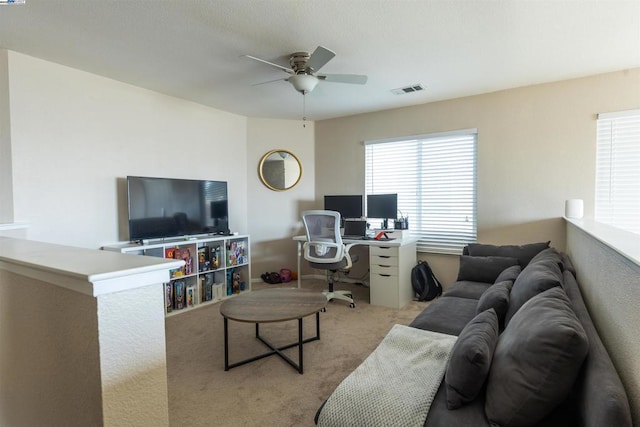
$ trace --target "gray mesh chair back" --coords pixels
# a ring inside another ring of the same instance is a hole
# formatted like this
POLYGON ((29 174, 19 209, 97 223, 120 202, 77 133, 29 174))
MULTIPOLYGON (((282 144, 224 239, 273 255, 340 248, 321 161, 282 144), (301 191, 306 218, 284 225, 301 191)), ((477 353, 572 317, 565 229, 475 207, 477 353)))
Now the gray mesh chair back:
POLYGON ((311 267, 326 270, 329 289, 325 294, 329 300, 336 299, 341 299, 349 302, 351 307, 355 307, 350 291, 333 291, 334 273, 340 271, 346 271, 351 268, 354 259, 349 255, 348 250, 352 245, 347 246, 343 244, 340 232, 340 214, 334 211, 320 210, 303 211, 302 217, 306 234, 303 256, 309 263, 311 267))

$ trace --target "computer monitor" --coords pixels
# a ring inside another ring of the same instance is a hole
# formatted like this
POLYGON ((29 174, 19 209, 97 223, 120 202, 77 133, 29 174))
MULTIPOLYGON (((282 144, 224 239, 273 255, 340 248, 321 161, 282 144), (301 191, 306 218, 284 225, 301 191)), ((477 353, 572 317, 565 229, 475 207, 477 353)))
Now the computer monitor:
POLYGON ((367 218, 383 219, 384 223, 383 227, 387 229, 387 219, 397 219, 397 193, 392 194, 371 194, 367 195, 367 218))
POLYGON ((324 195, 324 210, 330 210, 339 212, 343 220, 347 218, 361 218, 363 214, 363 199, 362 195, 324 195))

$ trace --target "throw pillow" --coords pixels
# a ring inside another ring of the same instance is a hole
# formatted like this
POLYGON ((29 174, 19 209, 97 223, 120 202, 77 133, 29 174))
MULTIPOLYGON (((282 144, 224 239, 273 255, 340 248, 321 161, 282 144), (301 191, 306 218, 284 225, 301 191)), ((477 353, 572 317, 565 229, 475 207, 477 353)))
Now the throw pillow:
POLYGON ((562 261, 560 255, 555 248, 547 248, 536 255, 531 259, 530 263, 534 263, 545 260, 550 261, 556 262, 560 266, 562 271, 562 261))
POLYGON ((445 376, 445 383, 447 398, 447 408, 456 409, 469 402, 473 401, 481 390, 486 380, 499 334, 497 316, 492 308, 477 315, 464 327, 452 349, 445 376))
POLYGON ((585 331, 573 311, 565 291, 560 287, 555 287, 532 298, 517 312, 498 340, 487 382, 485 412, 491 424, 503 427, 535 425, 566 399, 573 386, 589 348, 588 340, 585 331))
POLYGON ((467 250, 469 256, 497 256, 518 258, 521 267, 524 268, 534 256, 543 250, 549 248, 550 241, 545 242, 527 244, 519 246, 515 245, 494 245, 473 243, 468 245, 467 250))
POLYGON ((505 318, 505 325, 508 325, 510 320, 519 309, 531 298, 553 287, 561 286, 562 280, 562 273, 556 260, 551 256, 545 256, 534 262, 533 261, 525 268, 521 272, 516 279, 511 290, 509 305, 505 318))
POLYGON ((515 258, 492 256, 481 257, 461 255, 460 259, 460 263, 457 281, 470 281, 490 283, 494 283, 499 274, 508 267, 518 265, 518 260, 515 258))
POLYGON ((520 273, 521 269, 520 265, 515 265, 510 267, 509 267, 502 271, 498 277, 496 278, 495 283, 497 283, 505 281, 509 281, 514 282, 520 273))
POLYGON ((495 284, 488 288, 482 295, 478 301, 476 312, 478 314, 489 309, 494 309, 496 313, 499 324, 500 330, 502 330, 504 326, 504 319, 508 308, 510 292, 514 282, 508 281, 504 281, 495 284))

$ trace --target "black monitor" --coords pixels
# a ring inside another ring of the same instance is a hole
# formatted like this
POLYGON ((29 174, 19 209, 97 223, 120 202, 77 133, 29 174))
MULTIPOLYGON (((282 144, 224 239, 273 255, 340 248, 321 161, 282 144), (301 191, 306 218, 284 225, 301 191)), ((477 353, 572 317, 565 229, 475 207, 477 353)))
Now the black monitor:
POLYGON ((361 218, 363 214, 363 199, 362 195, 324 195, 324 209, 329 210, 336 211, 340 213, 342 219, 351 218, 361 218))
POLYGON ((383 219, 386 225, 388 219, 397 219, 397 193, 392 194, 371 194, 367 195, 367 218, 383 219))

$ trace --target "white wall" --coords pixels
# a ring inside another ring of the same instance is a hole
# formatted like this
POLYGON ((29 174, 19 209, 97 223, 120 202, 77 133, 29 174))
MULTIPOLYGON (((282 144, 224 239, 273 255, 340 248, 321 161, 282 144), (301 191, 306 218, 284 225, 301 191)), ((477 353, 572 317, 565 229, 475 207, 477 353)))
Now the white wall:
MULTIPOLYGON (((11 119, 11 148, 12 152, 14 220, 30 222, 28 239, 92 248, 111 242, 129 239, 126 224, 126 186, 123 179, 128 175, 155 176, 229 181, 230 225, 233 231, 247 233, 247 118, 146 90, 88 73, 9 51, 8 66, 11 119)), ((3 205, 7 194, 3 191, 3 205)))
MULTIPOLYGON (((596 114, 602 112, 640 108, 640 68, 613 73, 521 88, 465 98, 316 122, 316 198, 341 190, 345 193, 362 193, 364 180, 364 140, 379 139, 478 127, 478 242, 502 244, 552 240, 552 245, 563 251, 565 243, 565 227, 561 217, 564 211, 564 200, 571 198, 585 199, 585 216, 592 216, 594 199, 596 114)), ((419 254, 432 263, 437 276, 447 285, 455 281, 458 265, 457 257, 419 254)))
POLYGON ((314 207, 315 170, 314 153, 314 122, 306 122, 304 129, 300 120, 281 120, 250 118, 248 122, 248 146, 247 167, 249 232, 251 236, 252 275, 257 278, 263 273, 269 271, 277 271, 284 267, 295 270, 297 261, 296 244, 292 241, 292 236, 303 233, 301 218, 301 212, 314 207), (272 191, 259 181, 258 166, 263 155, 272 149, 285 149, 296 155, 302 164, 302 179, 293 189, 285 191, 272 191))
POLYGON ((9 90, 8 57, 8 53, 5 49, 0 49, 0 224, 13 222, 13 198, 11 156, 10 121, 9 90))

